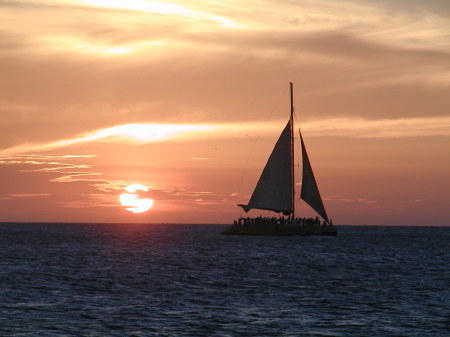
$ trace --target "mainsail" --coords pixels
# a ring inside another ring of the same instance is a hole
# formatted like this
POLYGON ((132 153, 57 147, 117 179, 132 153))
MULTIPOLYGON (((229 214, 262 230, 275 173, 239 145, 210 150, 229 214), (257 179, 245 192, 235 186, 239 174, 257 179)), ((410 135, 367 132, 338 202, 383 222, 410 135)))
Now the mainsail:
MULTIPOLYGON (((294 173, 294 151, 293 122, 294 118, 293 91, 293 85, 291 81, 290 85, 291 107, 291 116, 289 121, 280 136, 273 150, 250 199, 248 205, 237 204, 247 212, 252 209, 260 209, 281 212, 285 215, 290 215, 293 220, 295 217, 295 196, 294 173)), ((300 134, 303 167, 302 178, 302 187, 300 197, 308 204, 329 224, 329 221, 317 185, 301 133, 300 134)))
POLYGON ((311 165, 309 160, 304 142, 300 132, 300 137, 301 141, 303 170, 302 179, 301 199, 302 199, 308 204, 329 224, 329 221, 321 198, 311 165))
POLYGON ((293 163, 290 149, 291 145, 291 121, 289 121, 280 136, 271 154, 247 206, 239 204, 247 213, 250 209, 256 209, 269 210, 277 212, 282 212, 287 215, 292 213, 292 188, 293 184, 292 167, 293 163))

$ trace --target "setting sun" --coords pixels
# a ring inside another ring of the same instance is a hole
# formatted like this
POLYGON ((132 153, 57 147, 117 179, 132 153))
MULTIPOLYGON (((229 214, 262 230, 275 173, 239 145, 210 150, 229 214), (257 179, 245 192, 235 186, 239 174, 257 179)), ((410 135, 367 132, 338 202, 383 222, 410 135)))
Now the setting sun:
POLYGON ((139 199, 137 194, 133 193, 139 190, 142 191, 148 191, 148 188, 146 186, 139 184, 132 184, 125 188, 126 191, 131 193, 124 193, 120 195, 120 201, 123 206, 132 206, 125 209, 134 213, 140 213, 144 212, 148 210, 152 207, 154 201, 151 199, 139 199))

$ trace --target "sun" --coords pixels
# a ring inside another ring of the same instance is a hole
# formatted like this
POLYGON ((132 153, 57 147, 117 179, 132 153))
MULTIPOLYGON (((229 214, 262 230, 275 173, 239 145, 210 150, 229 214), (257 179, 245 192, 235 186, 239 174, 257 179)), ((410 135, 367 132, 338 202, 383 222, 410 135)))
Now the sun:
POLYGON ((148 191, 148 188, 146 186, 139 184, 133 184, 126 187, 125 190, 131 193, 124 193, 120 195, 120 203, 124 206, 131 206, 125 210, 135 213, 140 213, 144 212, 148 210, 152 207, 154 201, 151 199, 139 199, 137 194, 133 193, 139 190, 144 191, 148 191))

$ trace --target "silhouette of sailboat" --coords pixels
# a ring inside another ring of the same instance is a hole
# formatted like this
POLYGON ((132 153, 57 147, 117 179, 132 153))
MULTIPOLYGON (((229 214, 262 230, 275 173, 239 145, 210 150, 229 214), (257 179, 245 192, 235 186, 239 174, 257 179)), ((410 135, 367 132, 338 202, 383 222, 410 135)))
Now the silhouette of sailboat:
POLYGON ((258 217, 254 218, 241 218, 230 228, 223 232, 223 234, 234 234, 249 235, 254 234, 277 235, 336 235, 337 231, 328 218, 317 184, 302 135, 299 128, 302 157, 302 185, 300 196, 323 220, 322 224, 318 217, 311 219, 297 218, 295 212, 296 197, 295 180, 295 174, 294 116, 293 91, 293 83, 290 81, 290 101, 291 109, 290 118, 276 143, 257 184, 248 204, 237 204, 246 212, 254 209, 267 210, 282 213, 284 217, 277 218, 273 217, 269 218, 258 217))

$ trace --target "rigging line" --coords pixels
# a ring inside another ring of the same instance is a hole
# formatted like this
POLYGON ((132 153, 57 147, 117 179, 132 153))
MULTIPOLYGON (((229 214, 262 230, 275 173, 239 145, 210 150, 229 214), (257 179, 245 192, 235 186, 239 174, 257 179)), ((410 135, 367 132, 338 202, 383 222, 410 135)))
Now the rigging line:
MULTIPOLYGON (((297 173, 295 176, 295 180, 294 182, 298 188, 296 188, 296 192, 294 196, 295 198, 298 194, 298 198, 300 199, 301 189, 301 180, 302 176, 301 169, 303 169, 303 165, 300 164, 302 154, 300 150, 301 146, 300 141, 301 133, 300 126, 299 117, 297 113, 297 106, 295 102, 299 100, 294 100, 293 119, 294 117, 294 125, 297 125, 297 128, 293 128, 298 130, 298 137, 295 137, 295 131, 294 134, 294 151, 296 150, 297 155, 293 157, 296 159, 294 164, 297 168, 297 173)), ((299 202, 296 203, 296 209, 301 208, 301 206, 299 202)))
MULTIPOLYGON (((303 169, 303 162, 300 164, 301 159, 303 155, 301 150, 301 145, 300 141, 301 133, 299 125, 297 128, 298 133, 297 142, 296 146, 298 154, 296 158, 297 165, 297 169, 298 173, 296 177, 297 181, 296 182, 298 187, 297 191, 298 199, 300 200, 301 191, 302 185, 302 181, 301 179, 303 175, 302 171, 303 169), (300 167, 300 165, 301 166, 301 170, 300 167)), ((297 208, 301 209, 301 205, 300 202, 296 202, 297 208)))
MULTIPOLYGON (((256 145, 261 137, 261 134, 259 134, 253 142, 245 163, 244 167, 239 184, 238 193, 238 203, 241 203, 242 197, 241 195, 242 185, 247 172, 249 162, 252 154, 256 145)), ((278 99, 271 110, 269 110, 269 112, 265 119, 265 120, 269 120, 277 108, 281 101, 286 95, 288 91, 289 90, 283 90, 278 99)), ((239 213, 239 217, 241 217, 243 213, 243 208, 239 207, 240 211, 239 213)))

